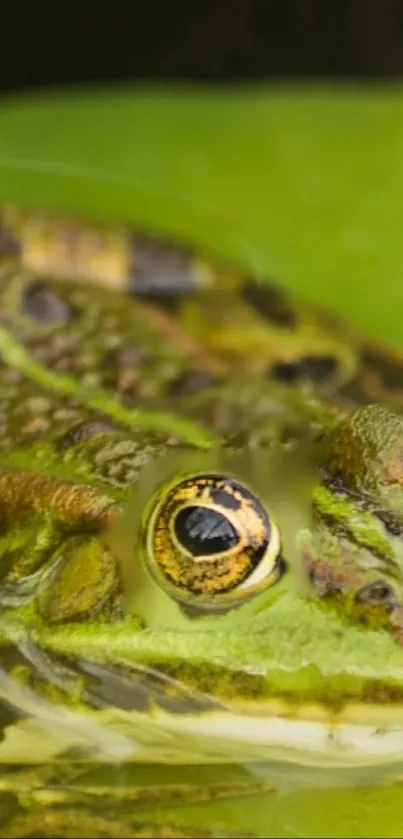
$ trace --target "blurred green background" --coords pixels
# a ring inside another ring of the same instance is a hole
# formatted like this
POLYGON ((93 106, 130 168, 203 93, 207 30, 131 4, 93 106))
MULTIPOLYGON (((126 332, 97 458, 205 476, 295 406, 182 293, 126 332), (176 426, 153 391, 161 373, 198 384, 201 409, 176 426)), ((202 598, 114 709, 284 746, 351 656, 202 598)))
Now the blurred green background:
POLYGON ((177 86, 127 85, 8 95, 0 105, 0 200, 66 208, 82 213, 159 228, 224 254, 298 292, 305 298, 345 314, 365 331, 401 346, 403 290, 403 90, 396 82, 360 85, 268 85, 190 88, 177 86))

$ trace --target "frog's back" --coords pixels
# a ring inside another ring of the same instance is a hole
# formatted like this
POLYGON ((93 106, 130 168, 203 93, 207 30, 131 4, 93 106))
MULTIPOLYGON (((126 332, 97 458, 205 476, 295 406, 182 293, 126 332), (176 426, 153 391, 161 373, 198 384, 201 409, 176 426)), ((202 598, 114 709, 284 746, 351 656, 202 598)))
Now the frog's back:
MULTIPOLYGON (((369 343, 332 317, 288 298, 278 287, 154 234, 133 232, 122 227, 88 223, 44 212, 25 211, 13 206, 2 207, 0 234, 1 263, 0 314, 32 356, 59 375, 78 377, 82 384, 119 394, 124 406, 176 411, 196 410, 210 422, 219 421, 210 392, 220 393, 231 380, 253 383, 255 389, 246 388, 245 397, 249 410, 260 388, 261 394, 270 386, 311 394, 345 409, 369 402, 387 402, 401 410, 403 406, 403 361, 400 354, 369 343)), ((5 387, 8 379, 11 390, 23 377, 15 370, 2 377, 5 387)), ((234 432, 221 419, 220 433, 234 432)), ((44 411, 35 424, 45 426, 44 411)))

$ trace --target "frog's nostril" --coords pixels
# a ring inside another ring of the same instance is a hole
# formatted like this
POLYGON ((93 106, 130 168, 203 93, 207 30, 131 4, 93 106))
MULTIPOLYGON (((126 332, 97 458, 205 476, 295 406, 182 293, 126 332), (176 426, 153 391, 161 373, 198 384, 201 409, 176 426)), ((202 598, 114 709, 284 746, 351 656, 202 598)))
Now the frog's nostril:
POLYGON ((392 606, 396 599, 395 593, 392 586, 382 581, 376 581, 365 586, 356 594, 356 601, 362 604, 366 604, 374 606, 392 606))

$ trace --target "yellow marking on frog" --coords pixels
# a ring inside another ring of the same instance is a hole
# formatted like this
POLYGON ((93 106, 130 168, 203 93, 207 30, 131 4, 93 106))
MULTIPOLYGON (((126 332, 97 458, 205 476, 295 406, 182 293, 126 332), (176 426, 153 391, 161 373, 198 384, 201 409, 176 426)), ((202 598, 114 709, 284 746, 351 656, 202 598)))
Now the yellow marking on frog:
POLYGON ((131 258, 129 236, 122 227, 96 226, 69 218, 58 217, 50 213, 26 210, 6 204, 2 213, 5 225, 16 231, 21 247, 21 260, 24 266, 41 275, 50 275, 77 280, 85 278, 86 282, 97 286, 101 285, 117 292, 125 290, 130 269, 131 258))

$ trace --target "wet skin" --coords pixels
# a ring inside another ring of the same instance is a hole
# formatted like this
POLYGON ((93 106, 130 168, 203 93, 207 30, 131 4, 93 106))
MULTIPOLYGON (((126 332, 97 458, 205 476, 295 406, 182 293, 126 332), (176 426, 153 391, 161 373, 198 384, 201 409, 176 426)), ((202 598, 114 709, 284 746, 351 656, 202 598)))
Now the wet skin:
MULTIPOLYGON (((0 240, 0 585, 1 695, 5 701, 0 758, 6 764, 41 763, 89 761, 183 763, 260 761, 359 769, 399 763, 403 746, 403 508, 401 497, 403 466, 403 363, 398 354, 366 342, 328 316, 289 300, 276 287, 154 236, 3 207, 0 240)), ((47 801, 51 828, 61 835, 81 835, 65 823, 47 801)), ((29 816, 19 810, 15 830, 36 830, 35 803, 29 816)), ((85 829, 112 836, 117 824, 89 823, 85 829)))

